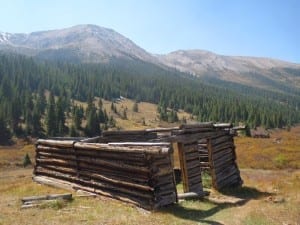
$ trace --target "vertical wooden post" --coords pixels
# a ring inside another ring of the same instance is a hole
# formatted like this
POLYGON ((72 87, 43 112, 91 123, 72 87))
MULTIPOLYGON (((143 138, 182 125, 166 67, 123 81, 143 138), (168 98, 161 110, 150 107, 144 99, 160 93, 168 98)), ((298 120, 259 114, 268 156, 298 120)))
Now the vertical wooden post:
POLYGON ((189 192, 189 188, 188 175, 186 162, 184 148, 184 144, 182 143, 178 143, 178 153, 180 164, 182 179, 183 184, 183 188, 184 192, 189 192))
POLYGON ((173 170, 173 175, 172 173, 173 177, 173 183, 174 187, 175 191, 174 189, 176 196, 176 202, 178 202, 178 195, 176 185, 176 183, 174 171, 174 150, 175 146, 173 145, 175 145, 173 142, 172 146, 173 148, 173 152, 169 155, 167 156, 169 157, 171 166, 173 170))
POLYGON ((209 170, 212 180, 212 186, 215 188, 217 188, 216 177, 214 165, 213 156, 213 150, 211 138, 209 138, 207 142, 208 154, 209 164, 210 172, 209 170))

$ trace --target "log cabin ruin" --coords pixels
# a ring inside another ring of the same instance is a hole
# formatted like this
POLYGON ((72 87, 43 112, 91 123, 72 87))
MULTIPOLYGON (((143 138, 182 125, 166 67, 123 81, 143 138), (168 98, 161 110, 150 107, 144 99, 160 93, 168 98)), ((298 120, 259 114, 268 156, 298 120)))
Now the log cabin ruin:
POLYGON ((40 183, 73 190, 83 190, 117 199, 150 210, 178 202, 178 196, 174 172, 174 155, 177 155, 184 191, 187 195, 191 194, 200 197, 204 196, 201 173, 205 170, 209 172, 212 178, 212 187, 218 190, 242 185, 242 181, 237 163, 233 136, 235 131, 231 124, 200 123, 191 125, 184 125, 172 128, 161 128, 131 131, 105 131, 98 137, 85 139, 81 138, 67 138, 39 139, 36 144, 36 155, 33 180, 40 183))

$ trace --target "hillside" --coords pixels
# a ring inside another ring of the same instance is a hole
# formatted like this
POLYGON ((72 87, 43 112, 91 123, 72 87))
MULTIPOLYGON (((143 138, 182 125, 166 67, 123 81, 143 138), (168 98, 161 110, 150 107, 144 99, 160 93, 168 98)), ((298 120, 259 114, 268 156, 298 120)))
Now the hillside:
POLYGON ((232 82, 248 86, 270 90, 274 90, 275 87, 280 91, 286 92, 285 87, 289 87, 295 90, 295 91, 300 89, 300 64, 296 64, 274 59, 253 57, 231 56, 225 56, 206 51, 198 50, 180 50, 164 55, 160 55, 158 56, 162 63, 181 71, 190 73, 198 77, 208 80, 220 80, 232 82))
MULTIPOLYGON (((0 135, 0 141, 6 142, 11 135, 21 136, 25 135, 42 136, 84 135, 89 136, 97 135, 101 129, 110 129, 116 127, 115 120, 120 117, 130 116, 128 109, 115 109, 115 114, 109 115, 97 104, 92 103, 97 98, 113 101, 122 96, 138 103, 145 102, 156 104, 157 115, 157 124, 165 122, 185 122, 188 118, 180 121, 180 113, 184 111, 193 116, 194 120, 202 121, 229 122, 237 124, 241 122, 247 124, 251 127, 262 126, 269 128, 290 126, 300 121, 300 97, 295 95, 254 89, 240 88, 230 88, 207 84, 192 76, 187 76, 181 72, 164 70, 153 64, 138 60, 113 59, 110 63, 96 64, 80 64, 45 62, 23 56, 12 54, 0 54, 0 115, 0 126, 4 132, 0 135), (88 103, 87 109, 82 109, 73 103, 77 101, 88 103), (45 93, 50 93, 50 97, 46 98, 45 93), (67 119, 73 120, 69 123, 65 123, 67 119), (83 123, 83 119, 89 121, 87 124, 83 123)), ((153 117, 145 114, 145 122, 153 117)))

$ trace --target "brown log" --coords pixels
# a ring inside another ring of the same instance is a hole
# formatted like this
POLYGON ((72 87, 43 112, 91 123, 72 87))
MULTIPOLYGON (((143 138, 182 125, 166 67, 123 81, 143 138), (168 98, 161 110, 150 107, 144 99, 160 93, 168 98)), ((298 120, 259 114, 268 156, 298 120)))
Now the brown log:
POLYGON ((102 151, 121 152, 134 153, 161 154, 168 154, 172 153, 172 148, 168 147, 165 147, 165 145, 161 145, 151 146, 150 143, 147 143, 147 146, 135 146, 127 147, 129 146, 123 147, 120 142, 120 144, 116 145, 112 144, 104 144, 84 143, 79 143, 79 142, 74 144, 75 148, 78 149, 85 149, 102 151))
POLYGON ((178 128, 183 129, 199 128, 211 128, 213 127, 213 123, 211 122, 203 122, 205 123, 190 124, 183 124, 178 128))
POLYGON ((88 176, 92 178, 95 178, 102 181, 111 183, 116 184, 122 186, 124 186, 138 189, 146 191, 154 191, 154 188, 153 188, 149 186, 142 185, 130 182, 113 179, 106 176, 94 173, 83 171, 79 171, 80 176, 81 175, 88 176))
POLYGON ((116 169, 124 170, 129 171, 143 173, 149 173, 149 168, 145 167, 135 166, 127 164, 124 164, 121 160, 120 162, 107 160, 103 160, 98 158, 94 158, 81 156, 78 156, 78 159, 77 159, 79 163, 83 162, 84 163, 90 163, 96 165, 101 169, 102 165, 104 167, 108 167, 116 169))
POLYGON ((182 193, 178 194, 178 199, 195 199, 202 198, 206 195, 205 194, 204 192, 199 193, 193 192, 185 192, 187 193, 182 193))
POLYGON ((233 124, 231 123, 216 123, 218 124, 213 124, 214 128, 223 128, 221 129, 228 128, 232 128, 233 126, 233 124))
POLYGON ((226 180, 225 179, 225 183, 224 181, 219 183, 216 183, 214 187, 215 188, 219 190, 224 188, 230 185, 228 184, 232 184, 233 181, 237 181, 237 183, 239 179, 240 179, 238 175, 235 174, 233 175, 226 180))
POLYGON ((66 167, 76 167, 76 165, 77 165, 75 161, 59 159, 45 159, 37 158, 36 161, 37 165, 45 164, 50 165, 60 165, 66 167))
POLYGON ((70 200, 72 199, 72 195, 71 193, 67 193, 65 194, 52 194, 46 195, 34 196, 24 197, 20 200, 24 203, 27 202, 31 201, 29 202, 44 200, 52 200, 59 199, 70 200))
POLYGON ((233 143, 231 142, 226 142, 228 143, 224 143, 218 146, 213 146, 212 153, 217 153, 223 151, 224 149, 228 149, 229 148, 234 149, 235 147, 233 143))
POLYGON ((156 209, 160 207, 172 204, 176 202, 177 198, 178 197, 174 194, 175 195, 171 195, 161 199, 159 202, 154 204, 153 208, 156 209))
POLYGON ((173 127, 169 128, 149 128, 144 131, 148 132, 169 132, 175 130, 179 130, 179 127, 173 127))
POLYGON ((213 153, 212 158, 214 160, 218 160, 218 159, 223 157, 224 156, 229 154, 232 159, 233 157, 233 149, 231 148, 227 148, 222 151, 215 153, 213 153))
POLYGON ((188 160, 186 164, 187 166, 187 170, 189 171, 194 169, 195 168, 199 168, 200 170, 200 163, 199 158, 194 160, 189 161, 188 160))
POLYGON ((135 205, 150 210, 154 208, 154 204, 150 201, 143 201, 140 199, 132 197, 125 197, 124 195, 120 194, 115 194, 93 188, 88 187, 78 184, 74 184, 69 182, 58 180, 60 179, 51 178, 40 176, 36 176, 33 178, 36 182, 52 186, 70 190, 84 190, 89 192, 94 193, 108 197, 120 200, 121 201, 135 205))
POLYGON ((72 148, 75 142, 74 140, 68 140, 64 141, 60 140, 40 139, 38 139, 37 142, 38 145, 44 145, 48 146, 57 147, 72 148))
POLYGON ((76 160, 76 156, 74 155, 68 155, 53 153, 49 152, 51 153, 45 152, 38 152, 37 155, 38 158, 46 158, 55 159, 70 160, 76 160))
POLYGON ((80 141, 80 142, 91 143, 95 143, 99 142, 99 141, 101 137, 102 136, 96 136, 98 137, 87 138, 80 141))
POLYGON ((39 167, 47 169, 58 172, 65 173, 72 175, 76 175, 78 172, 78 170, 74 168, 60 167, 62 166, 52 165, 45 164, 41 164, 36 167, 39 167))
POLYGON ((233 140, 231 136, 225 135, 226 136, 215 138, 217 139, 212 139, 212 142, 211 143, 213 147, 216 146, 217 146, 223 143, 229 142, 233 142, 233 140))
POLYGON ((93 180, 88 181, 81 179, 77 179, 80 184, 84 184, 85 186, 89 186, 97 189, 98 190, 115 193, 122 193, 126 195, 151 200, 149 199, 153 199, 153 194, 152 192, 148 192, 136 189, 128 188, 123 187, 105 183, 93 181, 93 180))
POLYGON ((186 160, 189 161, 194 160, 198 160, 199 161, 200 156, 199 152, 191 152, 193 153, 186 154, 186 160))
POLYGON ((218 161, 214 161, 213 163, 213 167, 218 171, 219 170, 224 170, 222 169, 226 168, 231 165, 235 164, 235 162, 230 156, 229 158, 225 158, 218 161))

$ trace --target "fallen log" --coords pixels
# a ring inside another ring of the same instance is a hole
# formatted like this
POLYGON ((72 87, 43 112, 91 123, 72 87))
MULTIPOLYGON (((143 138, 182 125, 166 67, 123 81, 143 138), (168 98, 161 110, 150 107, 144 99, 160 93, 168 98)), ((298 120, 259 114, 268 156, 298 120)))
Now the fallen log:
POLYGON ((64 194, 51 194, 47 195, 35 196, 23 197, 21 200, 23 203, 28 202, 44 200, 52 200, 57 199, 72 200, 72 195, 71 193, 68 193, 64 194))
POLYGON ((181 193, 177 195, 178 197, 178 199, 197 199, 202 198, 207 195, 205 193, 205 192, 200 193, 192 192, 188 192, 184 193, 181 193))

